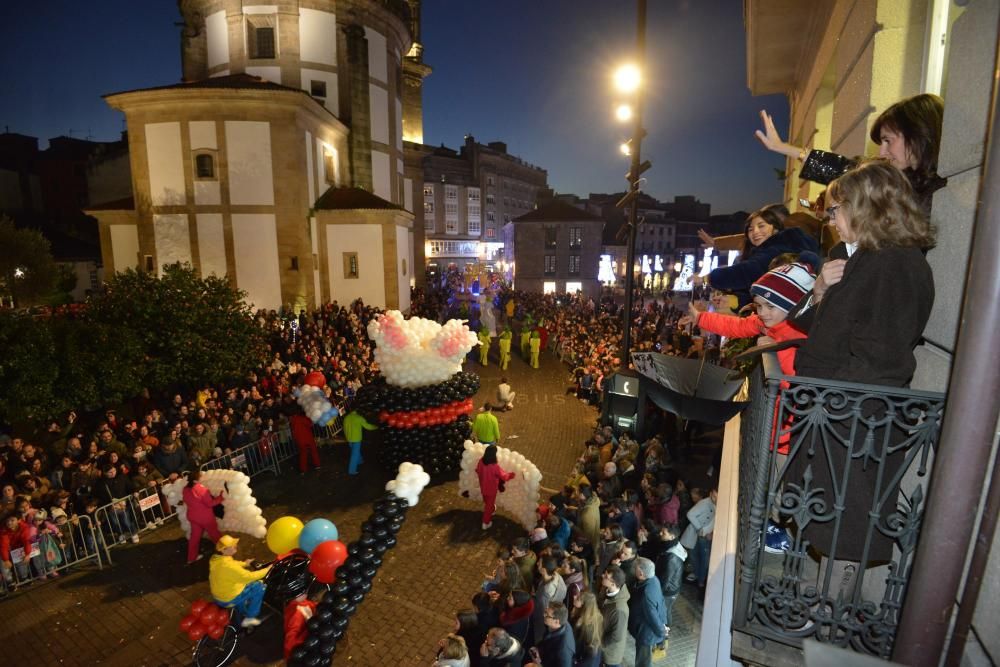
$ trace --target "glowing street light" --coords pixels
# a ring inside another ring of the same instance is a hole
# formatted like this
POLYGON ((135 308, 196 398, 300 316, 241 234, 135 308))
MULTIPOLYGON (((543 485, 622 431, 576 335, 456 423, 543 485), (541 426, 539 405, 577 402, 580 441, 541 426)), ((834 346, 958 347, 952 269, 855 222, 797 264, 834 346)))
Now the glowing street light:
POLYGON ((641 83, 641 74, 639 68, 633 64, 627 64, 619 67, 614 73, 614 83, 617 90, 624 93, 631 93, 636 91, 639 87, 641 83))
POLYGON ((628 104, 620 104, 615 111, 616 119, 622 122, 627 122, 633 118, 633 112, 632 107, 628 104))
POLYGON ((623 155, 627 156, 631 156, 631 148, 629 142, 625 142, 620 145, 620 150, 623 155))

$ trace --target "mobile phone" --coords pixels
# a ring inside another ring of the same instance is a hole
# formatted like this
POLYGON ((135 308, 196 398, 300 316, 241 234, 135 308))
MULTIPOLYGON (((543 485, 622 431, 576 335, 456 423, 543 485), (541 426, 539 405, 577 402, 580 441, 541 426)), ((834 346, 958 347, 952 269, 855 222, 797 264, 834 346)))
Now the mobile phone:
POLYGON ((808 209, 812 209, 812 204, 808 199, 804 198, 799 198, 798 202, 802 206, 808 209))

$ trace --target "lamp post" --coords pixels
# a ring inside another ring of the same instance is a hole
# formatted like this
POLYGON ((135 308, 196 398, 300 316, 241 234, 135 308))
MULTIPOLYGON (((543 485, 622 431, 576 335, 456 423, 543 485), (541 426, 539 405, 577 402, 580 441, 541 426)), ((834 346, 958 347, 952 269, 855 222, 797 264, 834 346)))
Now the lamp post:
POLYGON ((650 161, 641 162, 641 142, 646 133, 642 125, 642 103, 643 93, 642 70, 638 68, 644 60, 646 21, 646 0, 637 0, 637 21, 636 64, 623 66, 615 73, 615 83, 620 91, 633 94, 634 106, 628 114, 620 105, 615 114, 620 119, 633 121, 633 136, 622 148, 623 152, 631 157, 630 169, 626 177, 630 185, 624 197, 617 203, 618 207, 629 206, 628 221, 627 254, 626 258, 624 331, 621 358, 627 369, 630 362, 631 334, 634 282, 635 246, 638 221, 638 208, 640 191, 639 184, 641 174, 651 166, 650 161))

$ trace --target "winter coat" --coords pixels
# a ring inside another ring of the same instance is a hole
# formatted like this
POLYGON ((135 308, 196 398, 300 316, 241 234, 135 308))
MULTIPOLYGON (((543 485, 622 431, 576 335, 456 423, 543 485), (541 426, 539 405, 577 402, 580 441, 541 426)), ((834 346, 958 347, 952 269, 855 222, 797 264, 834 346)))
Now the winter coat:
POLYGON ((188 519, 192 524, 207 525, 213 525, 216 518, 213 511, 213 507, 223 503, 223 495, 212 496, 209 490, 200 483, 196 482, 193 486, 184 486, 182 496, 188 519))
POLYGON ((164 477, 168 477, 172 473, 182 474, 188 467, 188 458, 183 448, 177 442, 170 444, 163 444, 152 454, 151 461, 164 477))
POLYGON ((119 499, 129 496, 135 489, 133 482, 129 477, 116 473, 115 477, 111 479, 103 476, 94 482, 95 495, 101 504, 107 504, 119 499))
POLYGON ((510 649, 501 656, 489 657, 481 657, 479 664, 482 667, 522 667, 524 660, 524 650, 522 644, 515 639, 510 649))
POLYGON ((188 452, 197 465, 211 459, 216 445, 217 439, 214 435, 207 431, 200 435, 196 434, 189 435, 188 452))
POLYGON ((499 464, 484 464, 481 458, 476 467, 476 473, 479 479, 480 487, 483 496, 493 498, 497 495, 500 482, 512 480, 516 474, 512 472, 507 472, 502 469, 499 464))
POLYGON ((629 623, 629 607, 630 593, 624 586, 615 596, 610 597, 602 593, 599 602, 600 609, 604 620, 603 626, 602 645, 603 661, 608 664, 622 664, 627 641, 626 634, 629 623))
MULTIPOLYGON (((768 336, 776 342, 806 338, 806 334, 795 328, 787 319, 771 328, 765 327, 758 315, 754 314, 745 318, 714 313, 702 312, 698 319, 697 326, 704 332, 708 332, 731 338, 754 338, 764 335, 768 336)), ((796 348, 792 347, 776 352, 783 375, 795 375, 795 366, 796 348)))
POLYGON ((655 564, 657 578, 661 583, 664 597, 674 596, 679 594, 683 585, 684 563, 687 557, 687 551, 677 540, 665 543, 657 541, 653 551, 650 555, 655 564))
POLYGON ((630 603, 630 610, 628 624, 630 633, 635 639, 636 645, 649 646, 663 642, 665 638, 666 611, 660 583, 655 576, 636 584, 630 603))
POLYGON ((545 636, 537 646, 543 667, 573 667, 573 661, 576 650, 574 636, 568 624, 564 624, 557 630, 547 630, 545 636))
POLYGON ((568 549, 569 540, 571 536, 572 527, 569 521, 560 517, 559 527, 549 533, 549 538, 561 546, 564 551, 568 549))
POLYGON ((25 521, 20 521, 18 527, 13 530, 9 530, 5 523, 0 530, 0 560, 11 562, 11 549, 23 548, 24 552, 24 556, 26 560, 31 550, 31 526, 25 521))
POLYGON ((599 548, 601 535, 600 520, 600 503, 599 499, 596 495, 592 495, 580 509, 577 523, 581 532, 590 540, 590 544, 595 546, 595 548, 599 548))
POLYGON ((714 502, 709 498, 703 498, 688 511, 687 518, 690 524, 699 536, 705 536, 714 531, 714 520, 716 507, 714 502))
POLYGON ((819 253, 818 243, 799 228, 787 228, 774 234, 758 246, 745 258, 731 266, 718 268, 710 272, 708 279, 712 288, 734 292, 737 296, 742 307, 751 301, 749 291, 751 285, 768 271, 771 261, 779 255, 786 253, 796 253, 806 252, 819 253))
POLYGON ((554 601, 563 602, 566 596, 567 590, 563 579, 558 573, 554 573, 551 580, 547 582, 540 581, 536 589, 534 598, 533 625, 534 644, 538 644, 543 638, 546 628, 544 621, 544 613, 549 603, 554 601))
MULTIPOLYGON (((829 288, 820 303, 801 313, 801 304, 794 311, 797 324, 808 326, 809 336, 796 357, 796 375, 841 381, 900 387, 907 386, 917 365, 912 351, 919 341, 930 314, 934 298, 933 275, 920 249, 892 247, 879 250, 857 250, 846 263, 842 280, 829 288)), ((861 561, 868 517, 881 474, 882 482, 877 494, 888 501, 878 508, 882 524, 896 509, 897 491, 886 486, 902 465, 907 452, 900 449, 887 457, 882 469, 866 457, 851 459, 842 517, 858 526, 858 530, 841 530, 835 553, 838 559, 861 561)), ((812 453, 802 446, 790 459, 786 482, 800 484, 808 467, 813 476, 810 488, 827 490, 823 497, 829 507, 833 502, 831 490, 843 484, 846 450, 844 446, 816 447, 812 453)), ((806 527, 805 536, 824 554, 832 554, 835 521, 813 521, 806 527)), ((892 540, 873 529, 869 561, 888 561, 892 555, 892 540)), ((830 423, 837 437, 850 440, 850 418, 830 423)), ((872 400, 861 408, 866 418, 880 418, 885 407, 872 400)), ((867 429, 858 427, 851 452, 864 451, 867 429)), ((898 446, 908 435, 896 427, 889 434, 887 447, 898 446)), ((875 437, 881 457, 881 442, 885 431, 880 429, 875 437)))

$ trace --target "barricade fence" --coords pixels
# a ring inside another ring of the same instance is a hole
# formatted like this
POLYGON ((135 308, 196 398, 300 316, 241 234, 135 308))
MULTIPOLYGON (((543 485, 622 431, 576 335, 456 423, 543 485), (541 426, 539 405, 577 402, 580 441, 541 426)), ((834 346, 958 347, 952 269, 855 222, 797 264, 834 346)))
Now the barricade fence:
POLYGON ((95 529, 94 523, 88 515, 80 515, 59 525, 45 522, 36 533, 29 549, 25 547, 12 548, 10 552, 10 568, 0 562, 0 589, 4 594, 28 583, 47 580, 70 568, 93 560, 99 568, 110 561, 107 554, 107 549, 99 530, 95 529))

